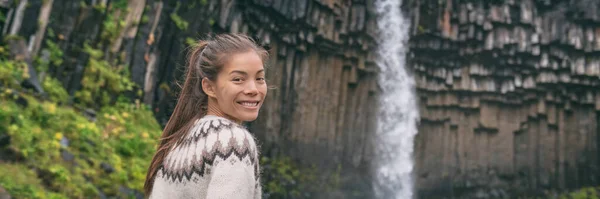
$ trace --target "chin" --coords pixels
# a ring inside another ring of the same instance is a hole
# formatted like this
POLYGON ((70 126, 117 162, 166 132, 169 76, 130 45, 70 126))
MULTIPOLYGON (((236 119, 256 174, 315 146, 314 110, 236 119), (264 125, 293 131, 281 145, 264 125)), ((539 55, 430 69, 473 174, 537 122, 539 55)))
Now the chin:
POLYGON ((250 122, 256 120, 258 116, 258 113, 254 114, 243 114, 242 117, 240 117, 241 120, 245 122, 250 122))
POLYGON ((253 121, 257 119, 257 116, 253 116, 255 117, 248 117, 244 119, 244 121, 249 122, 253 121))

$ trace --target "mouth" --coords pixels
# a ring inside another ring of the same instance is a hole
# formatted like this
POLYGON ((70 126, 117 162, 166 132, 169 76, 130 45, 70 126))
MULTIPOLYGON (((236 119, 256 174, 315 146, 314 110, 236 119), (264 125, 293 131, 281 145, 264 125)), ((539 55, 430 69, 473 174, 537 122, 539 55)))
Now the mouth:
POLYGON ((260 103, 260 101, 256 101, 250 100, 248 101, 238 101, 237 103, 246 108, 252 109, 256 109, 260 103))

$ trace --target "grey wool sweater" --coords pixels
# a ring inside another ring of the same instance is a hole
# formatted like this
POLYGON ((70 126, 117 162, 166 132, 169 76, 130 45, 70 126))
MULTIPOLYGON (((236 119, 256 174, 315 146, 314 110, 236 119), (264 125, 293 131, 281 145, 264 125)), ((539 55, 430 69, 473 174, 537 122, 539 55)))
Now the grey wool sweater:
POLYGON ((222 117, 207 115, 197 121, 183 140, 176 144, 167 156, 157 171, 152 191, 149 196, 150 199, 176 199, 180 198, 199 199, 258 199, 262 197, 260 181, 259 156, 257 147, 254 137, 242 126, 222 117))

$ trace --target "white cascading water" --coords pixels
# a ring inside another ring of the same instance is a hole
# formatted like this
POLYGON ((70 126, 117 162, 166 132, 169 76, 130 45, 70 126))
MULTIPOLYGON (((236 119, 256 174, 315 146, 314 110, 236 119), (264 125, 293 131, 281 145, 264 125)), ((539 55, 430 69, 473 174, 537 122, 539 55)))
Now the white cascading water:
POLYGON ((409 199, 413 197, 413 184, 412 173, 414 165, 412 156, 413 152, 413 141, 417 131, 417 124, 419 116, 414 88, 415 82, 405 68, 405 55, 410 25, 408 20, 403 17, 401 10, 401 0, 376 0, 376 9, 379 15, 378 24, 378 57, 377 64, 380 69, 378 82, 382 89, 376 141, 378 157, 375 165, 376 175, 374 182, 375 192, 379 198, 409 199))

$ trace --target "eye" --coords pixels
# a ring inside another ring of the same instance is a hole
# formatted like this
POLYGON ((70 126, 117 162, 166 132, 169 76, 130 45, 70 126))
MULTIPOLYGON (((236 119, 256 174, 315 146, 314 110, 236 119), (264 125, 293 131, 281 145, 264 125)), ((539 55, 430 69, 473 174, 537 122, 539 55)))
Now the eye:
POLYGON ((266 78, 263 77, 255 79, 258 81, 262 81, 261 82, 266 80, 264 79, 266 78))
POLYGON ((239 77, 236 77, 232 79, 232 81, 238 83, 243 81, 243 79, 239 77))

